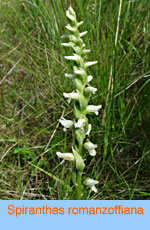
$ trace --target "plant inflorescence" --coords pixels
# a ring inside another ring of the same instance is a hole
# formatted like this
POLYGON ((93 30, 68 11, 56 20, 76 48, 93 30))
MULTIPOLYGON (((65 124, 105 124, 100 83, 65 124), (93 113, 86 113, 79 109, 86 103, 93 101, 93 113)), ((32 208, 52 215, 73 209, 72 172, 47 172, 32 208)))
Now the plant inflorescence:
POLYGON ((87 34, 87 31, 83 32, 79 32, 79 28, 83 23, 83 21, 77 23, 76 14, 71 7, 66 11, 66 15, 69 20, 69 25, 68 23, 66 27, 69 32, 69 42, 65 43, 62 43, 63 46, 68 47, 73 49, 73 53, 72 56, 65 56, 66 60, 73 61, 73 73, 66 73, 65 76, 73 81, 75 89, 73 92, 69 93, 64 92, 63 95, 68 101, 69 104, 72 98, 74 101, 74 120, 67 120, 61 117, 60 122, 64 127, 64 131, 70 128, 73 130, 74 136, 74 142, 72 148, 72 153, 65 153, 57 152, 58 157, 68 160, 73 162, 72 177, 73 182, 76 187, 77 193, 77 199, 81 199, 82 195, 82 188, 83 184, 90 187, 92 191, 97 192, 95 185, 99 182, 90 178, 82 179, 83 171, 85 167, 85 160, 86 156, 83 152, 88 152, 93 158, 96 154, 97 145, 92 143, 89 138, 90 130, 91 132, 92 125, 88 123, 87 114, 94 114, 98 115, 99 108, 100 110, 102 105, 90 105, 89 102, 91 95, 96 93, 97 89, 91 86, 90 83, 92 81, 93 77, 87 74, 87 68, 97 63, 97 61, 93 61, 87 62, 85 60, 86 55, 91 51, 86 49, 82 37, 87 34))

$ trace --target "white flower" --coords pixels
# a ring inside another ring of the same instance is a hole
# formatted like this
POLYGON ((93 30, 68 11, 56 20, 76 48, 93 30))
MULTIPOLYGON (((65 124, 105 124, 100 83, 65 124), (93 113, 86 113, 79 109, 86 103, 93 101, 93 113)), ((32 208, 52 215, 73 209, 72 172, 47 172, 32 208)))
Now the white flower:
POLYGON ((86 75, 86 72, 82 69, 78 69, 74 71, 75 74, 82 75, 86 75))
POLYGON ((74 128, 83 128, 83 127, 85 124, 86 120, 84 119, 79 119, 77 123, 76 122, 74 126, 76 127, 74 128))
POLYGON ((74 46, 71 48, 73 48, 75 52, 79 54, 81 52, 81 48, 78 46, 74 46))
POLYGON ((68 103, 70 103, 70 100, 73 99, 78 100, 82 109, 86 109, 87 105, 87 103, 86 99, 82 94, 78 92, 66 93, 64 91, 63 96, 67 98, 68 98, 68 103))
POLYGON ((96 145, 89 141, 88 141, 84 143, 84 147, 87 151, 88 149, 88 151, 91 156, 95 156, 96 154, 95 148, 97 148, 97 145, 96 145))
POLYGON ((66 118, 62 118, 58 121, 66 128, 72 128, 73 124, 74 124, 73 121, 69 120, 64 119, 66 118))
POLYGON ((75 56, 64 56, 65 59, 70 60, 77 61, 77 57, 75 56))
POLYGON ((74 155, 71 153, 66 153, 56 152, 56 153, 58 157, 63 159, 66 160, 70 161, 74 161, 74 155))
POLYGON ((74 92, 69 93, 65 93, 64 91, 63 95, 65 98, 74 99, 78 100, 79 98, 79 94, 73 91, 74 92))
POLYGON ((96 155, 96 151, 94 147, 93 149, 90 150, 89 153, 91 156, 95 156, 96 155))
POLYGON ((83 23, 83 21, 77 23, 77 27, 80 27, 83 23))
POLYGON ((65 73, 65 77, 72 79, 74 76, 75 75, 71 74, 65 73))
POLYGON ((94 114, 98 115, 98 110, 102 108, 102 105, 96 106, 92 105, 88 105, 86 111, 86 112, 91 113, 96 113, 94 114))
POLYGON ((77 30, 77 29, 72 27, 68 24, 67 26, 66 24, 66 28, 71 31, 74 32, 78 31, 77 30))
POLYGON ((91 142, 86 142, 85 144, 84 142, 84 147, 88 150, 90 150, 94 148, 97 148, 97 145, 96 145, 91 142))
POLYGON ((89 83, 93 78, 93 76, 89 75, 87 78, 87 82, 89 83))
POLYGON ((95 93, 97 90, 98 89, 91 86, 87 87, 85 89, 86 93, 87 92, 95 94, 95 93))
POLYGON ((89 31, 85 31, 80 33, 80 37, 81 37, 87 34, 88 32, 89 31))
POLYGON ((97 64, 97 61, 92 61, 90 62, 86 62, 85 65, 86 68, 93 65, 97 64))
POLYGON ((69 35, 69 39, 73 42, 75 43, 79 40, 75 37, 77 36, 72 35, 69 35))
POLYGON ((67 47, 73 47, 74 45, 74 43, 70 42, 66 43, 62 43, 61 45, 67 47))
POLYGON ((95 185, 99 183, 99 181, 94 180, 90 178, 87 178, 84 182, 85 185, 90 187, 92 191, 97 192, 97 190, 95 186, 95 185))
POLYGON ((76 62, 81 64, 81 66, 84 62, 81 56, 76 54, 73 55, 75 56, 65 56, 64 58, 68 60, 76 61, 76 62))
POLYGON ((89 137, 90 131, 91 133, 92 125, 91 124, 88 124, 88 130, 85 135, 88 135, 89 137))

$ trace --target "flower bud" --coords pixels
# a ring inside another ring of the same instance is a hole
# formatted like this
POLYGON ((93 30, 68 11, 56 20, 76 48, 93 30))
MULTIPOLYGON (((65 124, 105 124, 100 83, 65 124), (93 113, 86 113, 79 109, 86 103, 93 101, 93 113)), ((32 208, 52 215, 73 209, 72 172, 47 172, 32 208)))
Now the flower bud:
POLYGON ((84 86, 80 80, 76 78, 77 79, 74 79, 77 90, 81 92, 82 94, 84 86))
POLYGON ((76 167, 79 172, 82 173, 85 167, 85 164, 82 158, 74 148, 72 148, 72 149, 76 163, 76 167))
POLYGON ((70 5, 69 9, 68 9, 71 15, 76 16, 76 14, 72 7, 70 5))
POLYGON ((74 114, 76 118, 77 119, 78 119, 82 118, 81 113, 81 112, 76 106, 75 104, 74 106, 74 114))
POLYGON ((74 13, 73 15, 73 12, 69 10, 66 11, 66 15, 72 22, 76 22, 76 17, 74 13))
POLYGON ((75 135, 77 142, 78 140, 79 145, 82 145, 85 138, 85 136, 83 132, 81 131, 79 130, 81 129, 77 129, 76 131, 75 129, 75 135))

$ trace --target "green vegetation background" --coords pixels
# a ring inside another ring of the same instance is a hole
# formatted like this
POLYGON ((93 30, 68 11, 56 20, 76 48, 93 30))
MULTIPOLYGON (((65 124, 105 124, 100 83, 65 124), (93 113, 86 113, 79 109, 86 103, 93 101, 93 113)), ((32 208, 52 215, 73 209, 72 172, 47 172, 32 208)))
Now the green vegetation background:
POLYGON ((98 88, 98 94, 92 100, 92 104, 102 104, 102 109, 99 116, 89 116, 92 127, 91 140, 98 145, 97 156, 91 159, 87 154, 85 174, 100 181, 97 194, 90 193, 88 188, 84 188, 83 199, 149 199, 150 193, 150 73, 150 0, 144 0, 135 1, 123 0, 42 0, 0 0, 0 199, 75 199, 75 190, 71 183, 71 163, 65 162, 62 166, 55 152, 59 151, 63 152, 71 150, 72 136, 71 132, 64 133, 58 121, 63 113, 66 119, 73 117, 72 108, 66 102, 62 95, 64 91, 68 92, 72 91, 73 85, 64 75, 66 71, 71 70, 71 65, 64 59, 64 55, 71 53, 61 46, 61 36, 66 33, 65 26, 67 22, 65 12, 71 3, 77 14, 78 21, 84 20, 82 31, 89 30, 85 38, 86 47, 92 50, 87 60, 97 60, 98 64, 90 69, 89 74, 94 76, 93 86, 98 88), (115 40, 117 32, 117 26, 119 26, 117 42, 115 47, 115 40), (112 70, 112 83, 109 91, 109 83, 112 70), (121 12, 120 21, 118 17, 120 5, 121 12))

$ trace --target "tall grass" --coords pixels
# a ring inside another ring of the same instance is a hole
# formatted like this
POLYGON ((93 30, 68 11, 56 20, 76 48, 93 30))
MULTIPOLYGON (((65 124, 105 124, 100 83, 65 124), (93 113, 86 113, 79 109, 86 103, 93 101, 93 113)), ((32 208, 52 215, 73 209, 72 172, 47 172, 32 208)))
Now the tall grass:
POLYGON ((93 127, 91 135, 93 142, 98 144, 97 156, 88 164, 87 173, 100 181, 97 194, 89 193, 88 189, 84 191, 83 199, 149 199, 150 181, 149 155, 150 149, 150 87, 149 83, 150 79, 150 11, 150 0, 135 1, 119 0, 115 1, 103 0, 76 0, 72 1, 62 0, 47 0, 43 1, 33 0, 0 0, 0 7, 0 117, 0 199, 74 199, 75 195, 71 180, 70 168, 66 164, 60 165, 60 161, 55 154, 58 149, 64 151, 71 149, 71 133, 64 134, 58 122, 61 116, 72 116, 72 112, 62 96, 63 92, 70 91, 73 87, 64 76, 65 70, 70 70, 71 66, 66 64, 63 56, 69 55, 61 45, 61 35, 65 33, 64 28, 66 22, 65 11, 71 3, 77 14, 79 21, 84 20, 83 30, 89 30, 85 40, 86 46, 92 50, 90 60, 98 60, 98 65, 90 70, 94 77, 93 86, 98 88, 99 94, 93 98, 92 104, 102 104, 103 108, 99 117, 89 117, 92 121, 93 127))

